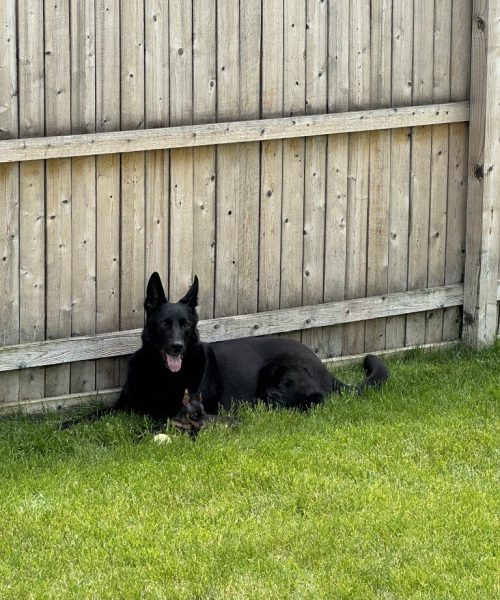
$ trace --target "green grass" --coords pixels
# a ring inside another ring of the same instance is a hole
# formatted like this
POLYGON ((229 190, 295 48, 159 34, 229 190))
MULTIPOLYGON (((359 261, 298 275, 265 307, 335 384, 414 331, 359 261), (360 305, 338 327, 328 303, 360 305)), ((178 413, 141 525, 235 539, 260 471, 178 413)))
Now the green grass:
MULTIPOLYGON (((226 599, 447 598, 498 598, 499 562, 499 450, 500 350, 499 346, 477 354, 460 348, 435 354, 416 352, 390 360, 391 380, 383 390, 358 397, 347 395, 332 398, 322 407, 307 413, 242 410, 240 428, 204 430, 195 444, 186 436, 173 433, 170 444, 158 445, 140 435, 148 423, 124 414, 59 432, 57 415, 35 420, 21 417, 0 421, 0 599, 56 598, 95 599, 226 599)), ((339 373, 352 381, 359 379, 360 372, 352 368, 339 373)))

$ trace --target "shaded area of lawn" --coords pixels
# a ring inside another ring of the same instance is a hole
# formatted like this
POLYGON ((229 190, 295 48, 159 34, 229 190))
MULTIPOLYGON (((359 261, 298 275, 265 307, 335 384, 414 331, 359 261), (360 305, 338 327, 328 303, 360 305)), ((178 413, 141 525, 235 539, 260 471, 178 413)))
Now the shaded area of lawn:
MULTIPOLYGON (((331 398, 325 405, 307 414, 242 410, 240 428, 205 430, 195 444, 185 435, 173 434, 170 444, 158 445, 140 435, 148 425, 139 418, 116 416, 61 432, 57 429, 58 415, 35 421, 23 417, 0 422, 0 598, 166 598, 170 599, 219 598, 494 598, 498 578, 499 450, 500 350, 499 346, 478 354, 459 349, 438 353, 415 352, 390 360, 391 380, 383 390, 358 397, 347 395, 331 398)), ((340 375, 354 382, 362 375, 357 369, 343 370, 340 375)))

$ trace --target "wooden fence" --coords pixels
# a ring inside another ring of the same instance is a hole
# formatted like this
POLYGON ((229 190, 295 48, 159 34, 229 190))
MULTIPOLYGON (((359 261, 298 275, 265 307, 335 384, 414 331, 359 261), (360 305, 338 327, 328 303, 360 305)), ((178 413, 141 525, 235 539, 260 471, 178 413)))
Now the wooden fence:
POLYGON ((456 340, 462 337, 475 346, 493 342, 498 328, 500 218, 499 189, 500 5, 494 0, 84 0, 4 0, 0 5, 0 232, 2 288, 0 292, 0 410, 68 405, 103 390, 114 390, 123 382, 127 356, 139 346, 145 284, 152 270, 160 271, 170 298, 177 300, 197 273, 200 279, 200 329, 205 340, 280 333, 300 338, 323 358, 456 340))

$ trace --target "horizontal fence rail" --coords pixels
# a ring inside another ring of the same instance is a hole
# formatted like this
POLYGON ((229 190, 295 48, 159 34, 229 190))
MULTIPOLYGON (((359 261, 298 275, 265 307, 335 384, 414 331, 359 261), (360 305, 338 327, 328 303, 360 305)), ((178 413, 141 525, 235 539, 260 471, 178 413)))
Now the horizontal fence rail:
MULTIPOLYGON (((62 410, 85 405, 96 404, 107 406, 113 405, 120 395, 121 388, 111 388, 87 392, 75 393, 62 396, 41 398, 18 402, 0 403, 0 415, 7 415, 21 412, 27 414, 34 414, 47 411, 62 410)), ((372 354, 384 357, 414 350, 433 350, 449 348, 457 345, 458 341, 443 342, 426 344, 418 346, 408 346, 401 348, 378 351, 373 351, 372 354)), ((330 366, 338 365, 343 366, 354 363, 360 363, 365 355, 354 355, 323 359, 323 362, 330 366)))
MULTIPOLYGON (((201 337, 204 341, 213 342, 250 336, 267 335, 368 320, 452 307, 462 305, 464 290, 462 283, 444 286, 329 303, 200 321, 199 328, 201 337)), ((6 371, 128 355, 137 350, 140 345, 141 329, 132 330, 30 343, 0 348, 0 371, 6 371)))
POLYGON ((238 143, 379 130, 418 126, 468 122, 470 112, 469 101, 451 103, 357 111, 327 114, 194 125, 140 130, 16 139, 0 140, 0 163, 120 153, 238 143))

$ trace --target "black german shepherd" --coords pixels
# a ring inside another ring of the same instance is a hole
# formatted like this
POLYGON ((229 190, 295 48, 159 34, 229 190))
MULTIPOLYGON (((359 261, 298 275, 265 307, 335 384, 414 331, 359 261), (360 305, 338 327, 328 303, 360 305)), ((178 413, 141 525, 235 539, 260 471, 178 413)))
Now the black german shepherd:
MULTIPOLYGON (((133 354, 129 362, 127 379, 117 403, 103 413, 123 410, 150 416, 159 424, 182 413, 185 390, 193 394, 202 394, 205 413, 217 415, 221 407, 227 410, 241 402, 262 402, 277 407, 304 409, 320 404, 329 393, 350 390, 360 393, 369 386, 379 387, 388 377, 388 370, 379 358, 368 354, 363 361, 367 379, 357 386, 347 385, 332 376, 317 356, 306 346, 296 341, 280 337, 248 338, 212 343, 200 343, 197 327, 198 281, 196 276, 188 292, 176 304, 167 300, 159 274, 155 271, 149 279, 145 301, 146 321, 142 336, 142 347, 133 354)), ((94 413, 83 418, 95 418, 98 414, 94 413)))

